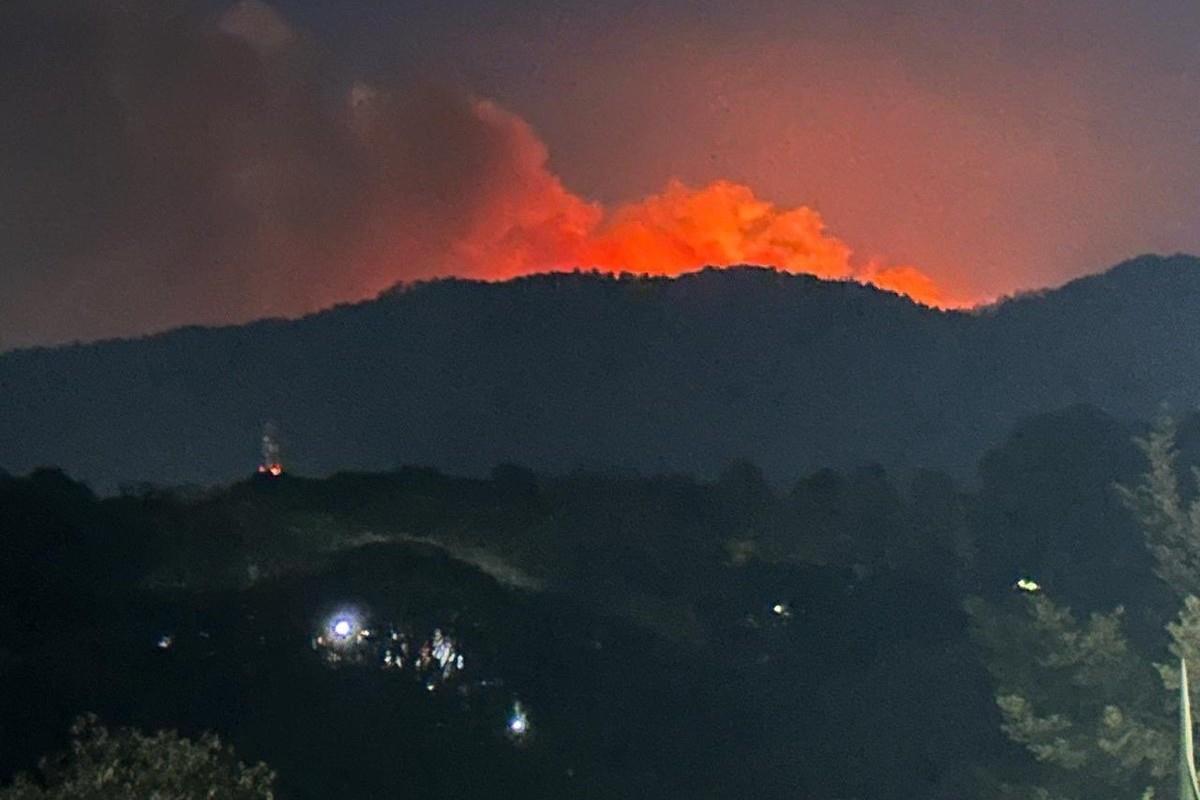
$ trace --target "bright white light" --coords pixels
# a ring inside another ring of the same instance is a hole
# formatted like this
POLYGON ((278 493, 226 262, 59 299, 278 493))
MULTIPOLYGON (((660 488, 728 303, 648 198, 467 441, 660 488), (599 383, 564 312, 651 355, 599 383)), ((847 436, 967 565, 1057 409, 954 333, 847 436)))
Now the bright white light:
POLYGON ((343 618, 335 621, 332 627, 333 632, 338 636, 344 638, 350 635, 353 628, 352 623, 347 619, 343 618))
POLYGON ((772 609, 775 614, 779 615, 784 613, 785 607, 781 604, 775 604, 772 609))
POLYGON ((528 717, 522 705, 519 701, 515 701, 507 723, 507 728, 510 735, 516 737, 522 737, 529 731, 529 722, 528 717))

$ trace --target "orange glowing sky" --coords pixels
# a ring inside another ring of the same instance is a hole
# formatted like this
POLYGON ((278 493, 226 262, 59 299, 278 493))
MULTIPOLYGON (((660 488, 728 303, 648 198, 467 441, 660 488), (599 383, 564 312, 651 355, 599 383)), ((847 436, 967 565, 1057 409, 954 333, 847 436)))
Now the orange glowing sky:
MULTIPOLYGON (((510 148, 502 185, 479 210, 475 221, 453 244, 442 266, 446 271, 494 280, 553 270, 580 268, 654 275, 675 275, 707 266, 758 265, 835 280, 854 280, 908 296, 927 305, 944 308, 966 307, 984 298, 949 291, 915 265, 855 260, 853 248, 829 231, 819 211, 805 206, 781 207, 757 196, 751 187, 723 179, 695 188, 672 178, 661 192, 609 209, 571 193, 549 168, 547 147, 525 121, 488 100, 473 102, 472 111, 481 124, 500 132, 510 148)), ((390 269, 383 263, 384 277, 390 269)))
POLYGON ((1199 251, 1200 9, 1193 0, 1163 0, 1152 7, 1107 0, 1030 2, 735 0, 531 0, 527 3, 333 4, 307 0, 133 0, 127 3, 0 3, 0 206, 0 348, 142 334, 180 325, 241 322, 265 316, 293 316, 376 295, 399 282, 450 276, 487 279, 578 268, 672 275, 710 265, 753 264, 878 286, 942 308, 966 306, 1100 271, 1142 252, 1199 251))

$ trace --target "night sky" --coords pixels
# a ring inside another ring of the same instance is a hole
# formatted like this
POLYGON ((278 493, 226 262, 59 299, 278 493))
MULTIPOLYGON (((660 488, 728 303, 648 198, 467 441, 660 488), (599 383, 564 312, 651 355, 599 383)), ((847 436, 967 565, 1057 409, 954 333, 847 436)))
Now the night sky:
POLYGON ((577 265, 672 273, 710 263, 757 262, 825 276, 868 280, 943 306, 969 304, 1095 272, 1141 252, 1200 251, 1200 5, 1193 0, 1038 2, 728 0, 704 2, 261 2, 15 0, 0 7, 0 349, 298 313, 373 295, 398 281, 453 274, 493 278, 577 265))

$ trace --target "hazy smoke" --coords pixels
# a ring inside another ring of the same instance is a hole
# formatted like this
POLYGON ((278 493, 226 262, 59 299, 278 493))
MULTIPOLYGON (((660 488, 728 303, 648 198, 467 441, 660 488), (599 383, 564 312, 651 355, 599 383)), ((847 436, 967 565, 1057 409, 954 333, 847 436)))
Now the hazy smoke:
POLYGON ((0 347, 135 333, 191 322, 221 322, 308 311, 336 302, 370 296, 400 280, 450 274, 496 277, 576 265, 668 273, 707 264, 755 262, 831 277, 858 277, 939 301, 935 285, 911 268, 852 267, 849 247, 826 233, 819 214, 807 208, 776 209, 743 186, 722 182, 694 191, 673 183, 663 193, 609 213, 569 192, 548 168, 546 148, 523 120, 490 102, 430 86, 338 84, 316 45, 260 0, 243 0, 215 17, 183 2, 18 2, 0 9, 0 96, 5 97, 0 133, 0 287, 0 347))

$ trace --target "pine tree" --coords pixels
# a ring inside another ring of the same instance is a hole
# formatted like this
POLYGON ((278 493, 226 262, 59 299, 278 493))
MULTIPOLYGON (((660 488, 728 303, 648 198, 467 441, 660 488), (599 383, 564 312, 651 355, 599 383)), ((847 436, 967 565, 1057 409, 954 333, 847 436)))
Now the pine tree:
MULTIPOLYGON (((1176 425, 1170 418, 1163 417, 1149 435, 1136 441, 1148 459, 1149 466, 1140 483, 1133 488, 1118 486, 1117 490, 1142 525, 1147 547, 1155 559, 1157 576, 1182 599, 1192 596, 1200 596, 1200 496, 1186 504, 1181 495, 1178 476, 1178 455, 1175 447, 1176 425)), ((1191 467, 1192 479, 1200 486, 1200 470, 1191 467)))
MULTIPOLYGON (((991 790, 996 796, 1073 800, 1096 797, 1168 798, 1177 791, 1178 736, 1174 698, 1180 687, 1179 660, 1200 665, 1200 499, 1186 501, 1181 491, 1173 421, 1163 420, 1139 443, 1149 465, 1137 486, 1116 488, 1143 528, 1146 546, 1154 558, 1155 573, 1179 599, 1179 610, 1172 620, 1162 620, 1168 636, 1164 651, 1134 646, 1126 632, 1123 608, 1081 619, 1043 594, 1027 594, 998 605, 972 597, 967 604, 975 637, 997 687, 996 699, 1004 733, 1034 756, 1027 785, 1000 783, 991 790)), ((1200 487, 1200 473, 1193 469, 1193 478, 1200 487)))

